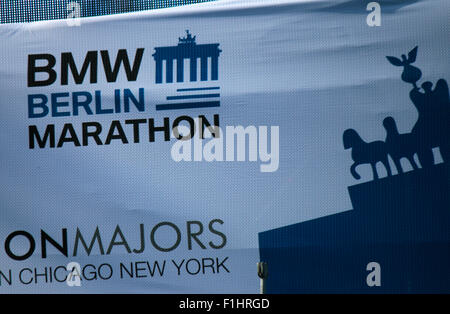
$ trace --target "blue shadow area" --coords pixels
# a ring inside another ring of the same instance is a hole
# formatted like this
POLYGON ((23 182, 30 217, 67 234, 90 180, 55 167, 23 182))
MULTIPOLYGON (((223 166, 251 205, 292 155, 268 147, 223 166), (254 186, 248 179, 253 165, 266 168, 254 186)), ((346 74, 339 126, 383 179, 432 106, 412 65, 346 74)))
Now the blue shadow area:
POLYGON ((448 269, 450 262, 450 168, 448 163, 352 186, 348 189, 354 209, 333 215, 264 232, 259 233, 260 259, 268 263, 267 293, 450 293, 450 273, 448 269), (365 268, 369 262, 378 262, 381 267, 381 287, 369 287, 366 282, 366 278, 369 273, 365 268))

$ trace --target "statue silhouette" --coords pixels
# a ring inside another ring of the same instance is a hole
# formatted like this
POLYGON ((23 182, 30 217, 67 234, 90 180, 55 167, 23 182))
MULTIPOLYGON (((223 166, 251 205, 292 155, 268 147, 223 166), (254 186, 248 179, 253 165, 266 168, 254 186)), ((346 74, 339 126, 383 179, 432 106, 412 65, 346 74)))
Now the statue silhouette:
POLYGON ((408 83, 412 83, 415 88, 416 86, 416 82, 421 78, 422 74, 420 69, 411 65, 411 64, 415 62, 417 54, 418 46, 414 47, 408 54, 408 58, 404 55, 401 56, 402 60, 392 56, 385 57, 389 60, 389 62, 395 66, 404 66, 403 72, 401 76, 402 80, 408 83))
POLYGON ((386 142, 378 141, 370 143, 365 143, 354 129, 348 129, 343 133, 344 149, 352 148, 352 157, 354 162, 350 170, 355 179, 361 179, 355 168, 361 164, 370 164, 372 168, 374 179, 378 179, 376 165, 380 160, 387 169, 388 176, 392 176, 387 156, 391 155, 399 174, 404 173, 400 162, 401 158, 407 158, 415 171, 419 168, 413 157, 417 153, 422 168, 427 168, 435 165, 432 148, 439 147, 443 161, 450 162, 450 100, 448 84, 444 79, 439 79, 433 89, 433 82, 425 81, 419 89, 417 82, 422 76, 421 69, 411 65, 416 61, 418 45, 408 53, 408 57, 402 54, 401 59, 391 56, 386 56, 389 62, 395 66, 403 66, 403 71, 401 75, 402 80, 413 85, 413 89, 409 93, 410 98, 418 112, 418 118, 410 133, 399 134, 395 121, 392 117, 388 117, 383 120, 383 125, 387 133, 386 142))
POLYGON ((403 171, 400 161, 400 159, 404 157, 407 158, 414 170, 419 169, 414 159, 414 155, 417 151, 418 145, 416 139, 414 135, 409 133, 405 134, 400 134, 398 131, 397 126, 395 121, 392 117, 388 117, 383 120, 383 126, 385 127, 387 135, 385 143, 389 154, 393 160, 399 174, 404 172, 403 171))
POLYGON ((196 37, 197 36, 193 36, 192 38, 191 32, 190 34, 189 30, 185 30, 186 32, 186 37, 183 38, 179 37, 179 43, 187 44, 191 44, 195 43, 196 37))
POLYGON ((408 53, 408 58, 404 55, 401 56, 402 60, 391 56, 386 57, 391 64, 404 67, 401 79, 406 82, 413 84, 413 88, 410 92, 410 98, 417 110, 419 115, 418 119, 411 132, 417 144, 421 144, 417 147, 417 153, 422 167, 425 168, 434 165, 434 159, 432 149, 435 147, 439 147, 444 162, 450 161, 450 144, 449 140, 450 130, 450 104, 449 91, 447 83, 444 79, 438 80, 434 89, 432 83, 428 81, 421 85, 423 92, 416 84, 421 77, 422 73, 420 69, 411 65, 416 59, 418 47, 417 46, 408 53))
POLYGON ((433 156, 431 151, 433 147, 440 147, 442 157, 445 163, 450 160, 450 144, 449 140, 450 116, 450 105, 448 85, 445 80, 441 79, 436 83, 434 90, 432 82, 427 81, 422 84, 423 93, 418 87, 414 87, 410 93, 410 98, 419 113, 418 119, 411 132, 415 135, 417 141, 423 144, 419 153, 419 159, 423 167, 426 167, 434 164, 433 156))

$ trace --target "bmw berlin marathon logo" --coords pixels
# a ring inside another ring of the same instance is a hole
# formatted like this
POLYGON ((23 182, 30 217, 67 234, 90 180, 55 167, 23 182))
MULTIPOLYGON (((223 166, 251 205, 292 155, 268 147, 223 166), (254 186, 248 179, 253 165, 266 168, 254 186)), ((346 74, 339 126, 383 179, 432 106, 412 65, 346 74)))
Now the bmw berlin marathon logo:
POLYGON ((34 93, 28 95, 28 118, 32 121, 49 121, 50 117, 52 123, 45 125, 38 123, 29 125, 29 149, 97 145, 121 144, 152 142, 163 140, 167 142, 172 138, 181 139, 176 127, 187 123, 192 127, 197 119, 202 120, 202 129, 207 128, 216 136, 213 126, 219 128, 219 113, 198 114, 198 116, 181 115, 177 118, 169 117, 129 118, 121 121, 114 119, 118 116, 127 116, 155 111, 186 110, 220 107, 220 88, 217 83, 219 75, 219 43, 205 44, 196 44, 196 38, 187 29, 185 37, 179 37, 177 46, 155 47, 153 55, 146 55, 146 48, 138 48, 134 54, 127 49, 92 51, 82 52, 86 55, 81 61, 74 57, 73 52, 63 52, 60 57, 50 54, 28 54, 28 87, 33 89, 34 93), (153 56, 154 60, 155 82, 152 77, 151 88, 164 87, 156 92, 143 87, 123 86, 101 90, 97 86, 100 81, 105 80, 108 86, 116 86, 120 79, 130 83, 140 82, 143 60, 153 56), (71 117, 75 120, 93 116, 111 117, 110 121, 85 121, 77 125, 70 123, 61 124, 61 117, 71 117), (57 93, 44 93, 50 88, 56 88, 55 84, 67 89, 57 93), (83 89, 74 91, 70 89, 81 84, 83 89), (171 91, 169 87, 178 85, 171 91), (195 84, 186 86, 187 82, 195 84), (48 76, 45 80, 39 79, 48 76), (143 130, 148 126, 148 131, 143 130))

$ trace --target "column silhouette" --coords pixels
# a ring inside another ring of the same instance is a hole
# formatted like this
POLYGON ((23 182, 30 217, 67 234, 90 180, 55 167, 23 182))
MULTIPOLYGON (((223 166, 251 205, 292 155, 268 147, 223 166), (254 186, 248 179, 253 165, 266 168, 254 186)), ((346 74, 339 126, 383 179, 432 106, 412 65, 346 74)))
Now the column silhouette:
POLYGON ((173 64, 175 60, 177 61, 176 82, 184 82, 184 59, 190 59, 190 81, 193 82, 197 81, 197 59, 200 58, 201 71, 200 72, 200 81, 208 81, 208 58, 211 58, 211 69, 210 80, 218 80, 218 58, 221 51, 218 47, 219 43, 211 44, 196 44, 194 35, 193 37, 187 30, 187 36, 183 38, 179 38, 179 42, 177 46, 161 47, 156 47, 153 55, 156 64, 155 75, 155 82, 158 84, 163 83, 162 70, 162 63, 164 59, 166 63, 166 83, 173 83, 173 64))

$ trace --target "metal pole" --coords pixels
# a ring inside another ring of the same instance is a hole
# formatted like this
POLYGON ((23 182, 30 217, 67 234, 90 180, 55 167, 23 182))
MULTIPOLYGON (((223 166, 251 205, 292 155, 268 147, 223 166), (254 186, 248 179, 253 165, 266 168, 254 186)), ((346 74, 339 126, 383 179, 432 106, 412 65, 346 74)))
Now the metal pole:
POLYGON ((257 265, 257 270, 258 276, 260 279, 260 294, 265 294, 266 292, 266 279, 268 275, 268 266, 266 262, 258 262, 257 265))

